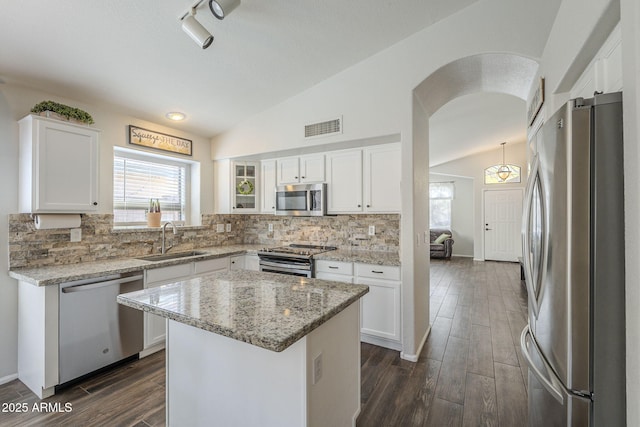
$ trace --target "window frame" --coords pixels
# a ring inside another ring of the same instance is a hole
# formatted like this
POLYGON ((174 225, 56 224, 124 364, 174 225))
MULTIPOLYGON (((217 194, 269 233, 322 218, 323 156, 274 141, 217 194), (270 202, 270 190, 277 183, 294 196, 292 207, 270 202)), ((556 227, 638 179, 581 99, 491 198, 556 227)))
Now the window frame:
POLYGON ((430 229, 439 228, 445 228, 450 229, 452 228, 453 214, 452 210, 453 204, 452 202, 455 197, 455 182, 429 182, 429 225, 430 229), (439 224, 435 225, 433 223, 433 209, 435 205, 434 202, 436 200, 440 202, 447 202, 448 206, 448 224, 446 225, 439 224), (450 196, 442 196, 432 197, 432 186, 436 185, 441 186, 450 186, 450 196))
POLYGON ((116 222, 115 207, 116 209, 115 198, 115 161, 116 157, 147 162, 160 164, 169 166, 184 167, 184 219, 179 221, 172 221, 177 225, 184 226, 190 224, 191 212, 191 193, 192 189, 191 184, 192 167, 195 162, 178 159, 174 157, 157 154, 139 150, 133 150, 121 147, 114 147, 112 168, 112 201, 113 227, 147 227, 147 221, 116 222))

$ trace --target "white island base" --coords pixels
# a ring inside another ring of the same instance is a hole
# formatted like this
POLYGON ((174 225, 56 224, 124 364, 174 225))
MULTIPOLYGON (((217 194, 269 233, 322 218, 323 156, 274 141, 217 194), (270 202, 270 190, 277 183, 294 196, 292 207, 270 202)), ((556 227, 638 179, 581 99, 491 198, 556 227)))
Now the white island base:
POLYGON ((360 410, 360 303, 357 301, 280 353, 265 349, 169 319, 167 325, 167 424, 174 427, 191 426, 274 426, 282 427, 321 426, 354 426, 360 410))

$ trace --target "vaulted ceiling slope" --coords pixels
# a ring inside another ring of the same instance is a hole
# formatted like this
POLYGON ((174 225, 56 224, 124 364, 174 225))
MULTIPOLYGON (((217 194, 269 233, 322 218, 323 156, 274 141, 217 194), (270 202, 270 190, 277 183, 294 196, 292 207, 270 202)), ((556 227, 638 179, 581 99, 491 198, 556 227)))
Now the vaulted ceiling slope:
POLYGON ((196 2, 183 0, 112 0, 108 1, 40 0, 20 1, 0 0, 0 81, 22 84, 57 95, 90 103, 101 103, 146 120, 162 123, 166 112, 178 110, 188 114, 188 121, 173 126, 204 136, 211 137, 227 130, 235 124, 288 98, 468 6, 478 0, 404 0, 400 2, 385 0, 269 0, 246 0, 224 20, 218 21, 210 14, 206 0, 197 11, 196 19, 216 37, 211 47, 203 51, 181 30, 179 18, 196 2))

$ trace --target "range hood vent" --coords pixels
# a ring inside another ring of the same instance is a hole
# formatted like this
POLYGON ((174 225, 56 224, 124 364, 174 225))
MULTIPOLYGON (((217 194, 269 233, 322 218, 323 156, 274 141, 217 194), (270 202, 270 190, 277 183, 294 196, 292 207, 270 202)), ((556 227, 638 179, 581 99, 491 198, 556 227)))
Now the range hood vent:
POLYGON ((322 122, 305 125, 305 138, 313 138, 321 136, 327 136, 335 134, 342 134, 342 116, 339 117, 322 122))

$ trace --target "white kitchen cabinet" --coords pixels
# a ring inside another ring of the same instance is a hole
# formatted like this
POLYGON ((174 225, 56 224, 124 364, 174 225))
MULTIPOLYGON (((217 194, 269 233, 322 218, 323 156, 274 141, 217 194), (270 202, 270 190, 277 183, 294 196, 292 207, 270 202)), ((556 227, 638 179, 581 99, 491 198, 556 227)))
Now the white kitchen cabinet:
POLYGON ((229 260, 229 267, 231 271, 242 270, 245 268, 245 256, 243 255, 234 255, 236 256, 231 256, 229 260))
POLYGON ((258 271, 260 270, 259 265, 259 258, 257 254, 247 254, 245 255, 244 256, 244 269, 248 271, 258 271))
POLYGON ((325 178, 325 159, 324 154, 312 154, 308 155, 277 159, 277 185, 301 183, 309 183, 324 182, 325 178))
POLYGON ((20 136, 19 175, 19 210, 25 213, 84 213, 98 211, 98 173, 99 131, 89 127, 33 115, 29 115, 19 121, 20 136))
POLYGON ((317 260, 315 266, 315 272, 316 278, 327 280, 331 280, 348 283, 354 283, 353 272, 353 263, 349 262, 322 260, 317 260))
POLYGON ((193 264, 193 275, 195 276, 200 275, 206 273, 216 272, 229 271, 230 267, 230 257, 221 257, 223 258, 218 258, 200 261, 195 261, 193 264))
POLYGON ((257 175, 257 171, 259 166, 257 162, 233 162, 231 170, 232 170, 233 176, 231 181, 233 186, 232 192, 232 213, 253 213, 258 211, 258 202, 257 193, 259 182, 257 175))
POLYGON ((361 312, 361 341, 397 350, 401 350, 401 293, 400 268, 396 266, 385 266, 355 263, 355 283, 369 285, 369 292, 361 300, 362 307, 361 312))
POLYGON ((368 147, 363 150, 364 165, 363 169, 364 177, 363 181, 364 203, 364 211, 370 213, 395 213, 401 211, 401 190, 400 186, 401 178, 401 152, 399 143, 394 143, 368 147))
MULTIPOLYGON (((162 317, 144 311, 144 346, 143 350, 140 354, 140 357, 144 357, 164 348, 166 333, 166 320, 162 317)), ((174 282, 177 280, 189 278, 192 274, 193 268, 193 263, 188 263, 153 269, 145 270, 144 275, 144 289, 157 287, 166 284, 174 282)))
POLYGON ((344 150, 326 153, 326 173, 328 188, 328 206, 327 210, 329 214, 350 213, 397 213, 401 211, 401 193, 400 189, 401 173, 400 143, 393 143, 368 147, 361 149, 344 150))
POLYGON ((265 160, 261 162, 261 175, 260 179, 261 187, 261 206, 260 211, 263 213, 275 213, 275 198, 276 176, 276 160, 265 160))
POLYGON ((327 212, 330 214, 362 212, 362 149, 353 149, 326 153, 327 208, 327 212))
MULTIPOLYGON (((160 286, 182 280, 186 280, 202 274, 213 272, 229 270, 230 257, 224 257, 192 262, 153 269, 145 270, 144 277, 144 288, 151 288, 160 286)), ((140 357, 144 357, 149 355, 164 348, 166 333, 166 320, 159 316, 146 312, 144 314, 144 350, 140 353, 140 357)))

